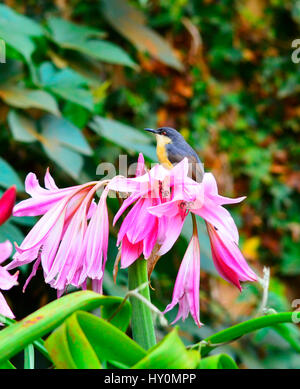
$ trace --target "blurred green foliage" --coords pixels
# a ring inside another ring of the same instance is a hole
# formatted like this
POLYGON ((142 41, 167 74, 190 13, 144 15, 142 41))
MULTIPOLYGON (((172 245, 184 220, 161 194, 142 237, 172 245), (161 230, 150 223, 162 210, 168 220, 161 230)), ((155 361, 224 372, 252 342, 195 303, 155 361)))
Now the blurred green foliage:
MULTIPOLYGON (((241 231, 241 248, 252 267, 262 276, 263 265, 271 267, 271 281, 267 307, 280 311, 291 310, 291 302, 300 295, 300 190, 299 95, 300 65, 292 62, 292 41, 300 36, 300 1, 284 0, 238 0, 142 0, 126 1, 120 0, 27 1, 9 0, 0 5, 0 37, 6 43, 6 63, 0 63, 0 191, 16 183, 20 200, 25 198, 23 182, 28 172, 35 172, 41 181, 48 165, 58 185, 64 187, 96 178, 97 165, 101 162, 113 162, 117 168, 119 154, 127 154, 129 163, 136 161, 138 152, 143 152, 149 164, 156 160, 153 139, 142 131, 143 127, 172 126, 180 130, 202 159, 206 169, 215 175, 222 194, 232 196, 248 195, 244 203, 230 209, 241 231)), ((261 304, 262 289, 259 284, 247 285, 241 296, 218 277, 211 263, 209 242, 200 224, 202 273, 201 278, 201 319, 206 325, 199 330, 190 319, 180 325, 185 344, 198 341, 216 331, 255 315, 261 304)), ((300 362, 299 350, 294 346, 299 340, 299 330, 290 324, 284 329, 264 329, 222 349, 234 357, 240 367, 277 368, 297 368, 300 362)), ((159 261, 152 278, 154 303, 162 310, 169 303, 177 271, 191 233, 188 220, 180 240, 171 252, 159 261)), ((13 289, 6 294, 19 319, 56 296, 42 281, 40 272, 23 295, 13 289)), ((112 280, 112 270, 117 251, 115 244, 116 230, 112 229, 109 257, 104 286, 107 294, 122 295, 126 293, 126 271, 119 271, 116 286, 112 280)), ((0 242, 7 238, 20 243, 34 221, 27 218, 13 218, 0 228, 0 242)), ((111 198, 109 204, 112 216, 119 204, 111 198)), ((19 278, 26 277, 30 269, 26 266, 19 278)), ((159 329, 162 338, 165 333, 164 328, 159 329)))

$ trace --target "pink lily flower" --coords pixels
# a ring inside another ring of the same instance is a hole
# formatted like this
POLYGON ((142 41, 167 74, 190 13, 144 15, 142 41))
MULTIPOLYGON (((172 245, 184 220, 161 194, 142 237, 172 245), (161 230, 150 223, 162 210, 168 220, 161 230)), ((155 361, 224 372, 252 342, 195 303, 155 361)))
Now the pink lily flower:
MULTIPOLYGON (((113 223, 115 224, 124 211, 131 205, 135 203, 124 219, 119 231, 117 245, 122 242, 121 253, 121 267, 125 268, 129 266, 143 253, 144 257, 148 259, 157 243, 160 247, 156 255, 161 256, 171 249, 180 234, 187 214, 185 209, 180 210, 180 203, 182 203, 182 198, 187 202, 195 201, 201 203, 202 192, 202 187, 188 177, 188 163, 186 159, 170 170, 166 169, 161 165, 155 165, 149 172, 139 175, 135 178, 131 178, 119 177, 108 185, 110 189, 119 191, 132 193, 123 203, 115 217, 113 223), (168 212, 162 212, 158 216, 148 211, 151 209, 164 209, 164 204, 166 204, 171 197, 171 203, 178 201, 178 206, 175 213, 170 208, 168 212)), ((140 155, 140 164, 143 164, 142 158, 140 155)))
MULTIPOLYGON (((114 225, 125 210, 135 201, 137 201, 124 220, 119 231, 117 245, 120 245, 122 240, 121 253, 121 267, 125 268, 131 265, 141 254, 144 250, 144 256, 148 258, 153 250, 156 240, 158 228, 156 218, 151 215, 147 218, 148 215, 146 211, 148 206, 152 205, 152 200, 145 196, 146 192, 142 191, 141 193, 131 195, 128 199, 125 200, 115 217, 113 223, 114 225)), ((138 162, 135 175, 137 178, 146 174, 143 155, 139 154, 138 162)), ((120 184, 119 180, 117 179, 115 186, 120 184)), ((113 188, 113 183, 109 183, 109 187, 113 188)))
MULTIPOLYGON (((30 194, 31 198, 21 202, 14 207, 13 214, 17 216, 30 216, 43 215, 25 238, 20 246, 15 245, 17 251, 7 269, 12 269, 18 266, 35 261, 32 271, 23 289, 35 274, 40 263, 44 272, 45 280, 61 294, 68 285, 84 288, 87 277, 91 276, 94 280, 101 280, 103 275, 102 265, 106 258, 108 235, 108 227, 106 203, 107 190, 103 191, 98 207, 94 201, 95 192, 105 183, 96 181, 68 188, 59 189, 56 185, 48 170, 45 176, 45 189, 40 186, 35 174, 31 173, 26 177, 25 186, 26 192, 30 194)), ((98 291, 101 286, 96 283, 98 291)))
MULTIPOLYGON (((7 290, 12 288, 13 286, 18 284, 17 280, 18 276, 18 271, 13 276, 7 271, 5 267, 0 267, 0 290, 7 290)), ((8 258, 9 258, 12 252, 12 244, 8 241, 3 242, 5 243, 0 243, 0 264, 4 262, 8 258)), ((10 318, 14 318, 14 315, 1 292, 0 293, 0 314, 10 318)))

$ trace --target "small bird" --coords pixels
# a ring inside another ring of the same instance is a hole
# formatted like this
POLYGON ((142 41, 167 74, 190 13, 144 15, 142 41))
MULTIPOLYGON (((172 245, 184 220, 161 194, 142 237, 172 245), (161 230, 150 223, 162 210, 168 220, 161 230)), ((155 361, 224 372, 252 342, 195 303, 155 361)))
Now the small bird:
POLYGON ((189 164, 189 176, 199 183, 203 181, 204 170, 203 165, 200 160, 197 154, 189 144, 185 140, 181 134, 176 130, 170 127, 162 127, 157 129, 145 128, 145 131, 151 132, 156 134, 157 147, 156 148, 157 156, 160 163, 167 168, 170 169, 177 163, 187 157, 189 164))

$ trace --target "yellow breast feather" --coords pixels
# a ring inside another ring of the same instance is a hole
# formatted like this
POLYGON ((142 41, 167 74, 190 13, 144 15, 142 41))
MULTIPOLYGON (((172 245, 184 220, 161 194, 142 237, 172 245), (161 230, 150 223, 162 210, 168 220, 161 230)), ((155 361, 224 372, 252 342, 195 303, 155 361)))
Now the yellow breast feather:
POLYGON ((169 169, 171 169, 173 166, 171 162, 169 160, 167 154, 166 145, 172 142, 170 138, 166 136, 162 135, 156 135, 157 143, 156 151, 159 162, 165 167, 169 169))

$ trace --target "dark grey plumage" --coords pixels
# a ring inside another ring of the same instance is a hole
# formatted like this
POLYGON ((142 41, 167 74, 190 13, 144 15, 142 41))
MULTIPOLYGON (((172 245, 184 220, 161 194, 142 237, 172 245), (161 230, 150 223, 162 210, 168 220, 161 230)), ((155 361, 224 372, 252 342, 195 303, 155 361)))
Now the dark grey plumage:
POLYGON ((193 178, 196 182, 202 182, 204 173, 203 165, 200 160, 197 154, 192 147, 188 144, 180 133, 176 130, 170 127, 162 127, 155 130, 149 129, 145 129, 158 135, 162 135, 167 137, 172 141, 166 144, 165 146, 167 153, 168 160, 173 164, 175 164, 179 162, 187 156, 189 163, 189 176, 193 178))

